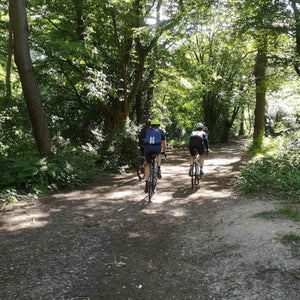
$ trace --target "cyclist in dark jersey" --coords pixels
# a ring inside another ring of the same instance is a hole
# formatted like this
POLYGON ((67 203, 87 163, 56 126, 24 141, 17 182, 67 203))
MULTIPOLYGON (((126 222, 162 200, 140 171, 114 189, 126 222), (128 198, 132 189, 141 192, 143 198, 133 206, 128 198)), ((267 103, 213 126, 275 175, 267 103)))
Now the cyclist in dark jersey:
POLYGON ((193 165, 194 149, 198 149, 197 150, 200 156, 199 164, 200 168, 198 167, 196 171, 196 175, 204 175, 203 171, 204 157, 204 150, 208 155, 209 151, 209 147, 207 134, 204 131, 204 126, 202 123, 198 123, 197 125, 196 123, 196 130, 192 132, 190 137, 189 144, 189 150, 191 155, 189 160, 190 164, 189 176, 191 176, 192 169, 193 165))

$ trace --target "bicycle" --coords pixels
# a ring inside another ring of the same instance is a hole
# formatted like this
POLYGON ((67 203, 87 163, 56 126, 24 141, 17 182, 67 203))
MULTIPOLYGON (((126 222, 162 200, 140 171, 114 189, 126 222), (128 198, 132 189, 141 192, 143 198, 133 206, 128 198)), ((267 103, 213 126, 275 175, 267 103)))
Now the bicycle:
POLYGON ((201 177, 200 168, 198 164, 199 160, 200 160, 200 156, 197 150, 198 149, 194 149, 194 154, 193 163, 191 171, 191 182, 192 188, 197 187, 195 186, 199 184, 201 177))
POLYGON ((142 156, 139 164, 137 168, 137 175, 140 180, 143 180, 145 176, 145 164, 146 164, 144 156, 143 158, 142 156))
POLYGON ((156 187, 157 183, 157 172, 158 170, 156 160, 156 155, 158 155, 154 153, 152 154, 151 155, 151 165, 149 177, 148 182, 148 199, 150 203, 151 201, 151 199, 153 195, 155 192, 156 187))

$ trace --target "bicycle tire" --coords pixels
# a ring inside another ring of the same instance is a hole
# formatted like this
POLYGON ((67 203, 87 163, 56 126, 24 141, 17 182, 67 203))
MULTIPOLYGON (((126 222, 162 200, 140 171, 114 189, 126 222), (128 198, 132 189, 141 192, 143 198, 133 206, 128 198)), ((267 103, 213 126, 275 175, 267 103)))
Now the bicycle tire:
POLYGON ((143 165, 140 165, 137 169, 137 175, 140 180, 143 180, 145 175, 145 169, 143 165))
POLYGON ((193 164, 191 172, 191 185, 193 189, 195 186, 195 173, 196 175, 195 170, 195 164, 193 164))
POLYGON ((148 200, 150 204, 153 193, 152 187, 153 175, 153 170, 151 166, 148 182, 148 200))

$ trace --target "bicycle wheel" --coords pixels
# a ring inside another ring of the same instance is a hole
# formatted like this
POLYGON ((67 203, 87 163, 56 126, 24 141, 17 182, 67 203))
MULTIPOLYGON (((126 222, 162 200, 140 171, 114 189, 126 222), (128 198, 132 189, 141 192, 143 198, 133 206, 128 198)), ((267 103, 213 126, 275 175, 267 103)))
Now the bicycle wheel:
POLYGON ((140 165, 139 165, 137 169, 137 175, 140 180, 143 180, 145 175, 145 169, 144 164, 140 165))
POLYGON ((196 175, 196 183, 198 186, 200 181, 201 175, 196 175))
POLYGON ((144 157, 141 157, 140 160, 139 164, 136 171, 137 173, 138 178, 141 180, 143 180, 145 175, 145 161, 144 157))
POLYGON ((196 184, 196 168, 195 164, 193 164, 191 172, 191 184, 192 188, 194 188, 196 184))
POLYGON ((148 182, 148 199, 150 203, 151 201, 151 200, 153 193, 153 169, 151 168, 149 177, 148 182))

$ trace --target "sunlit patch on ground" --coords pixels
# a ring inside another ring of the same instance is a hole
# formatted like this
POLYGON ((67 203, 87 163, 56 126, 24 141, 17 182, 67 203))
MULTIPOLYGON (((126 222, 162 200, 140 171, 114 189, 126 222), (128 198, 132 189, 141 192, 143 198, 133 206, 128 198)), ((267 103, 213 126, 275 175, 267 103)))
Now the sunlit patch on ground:
POLYGON ((7 227, 9 232, 10 231, 14 231, 27 228, 29 227, 32 228, 37 228, 46 226, 49 223, 47 219, 48 218, 48 214, 42 213, 37 213, 33 214, 23 214, 15 216, 9 217, 5 221, 10 225, 7 227))
POLYGON ((128 189, 129 190, 120 191, 116 191, 112 193, 111 192, 108 198, 109 199, 120 199, 122 198, 131 196, 132 192, 132 191, 128 189))
POLYGON ((233 163, 239 162, 242 159, 239 157, 232 157, 223 159, 225 158, 220 159, 220 158, 213 160, 209 160, 205 161, 205 165, 210 166, 225 166, 229 165, 233 163))

